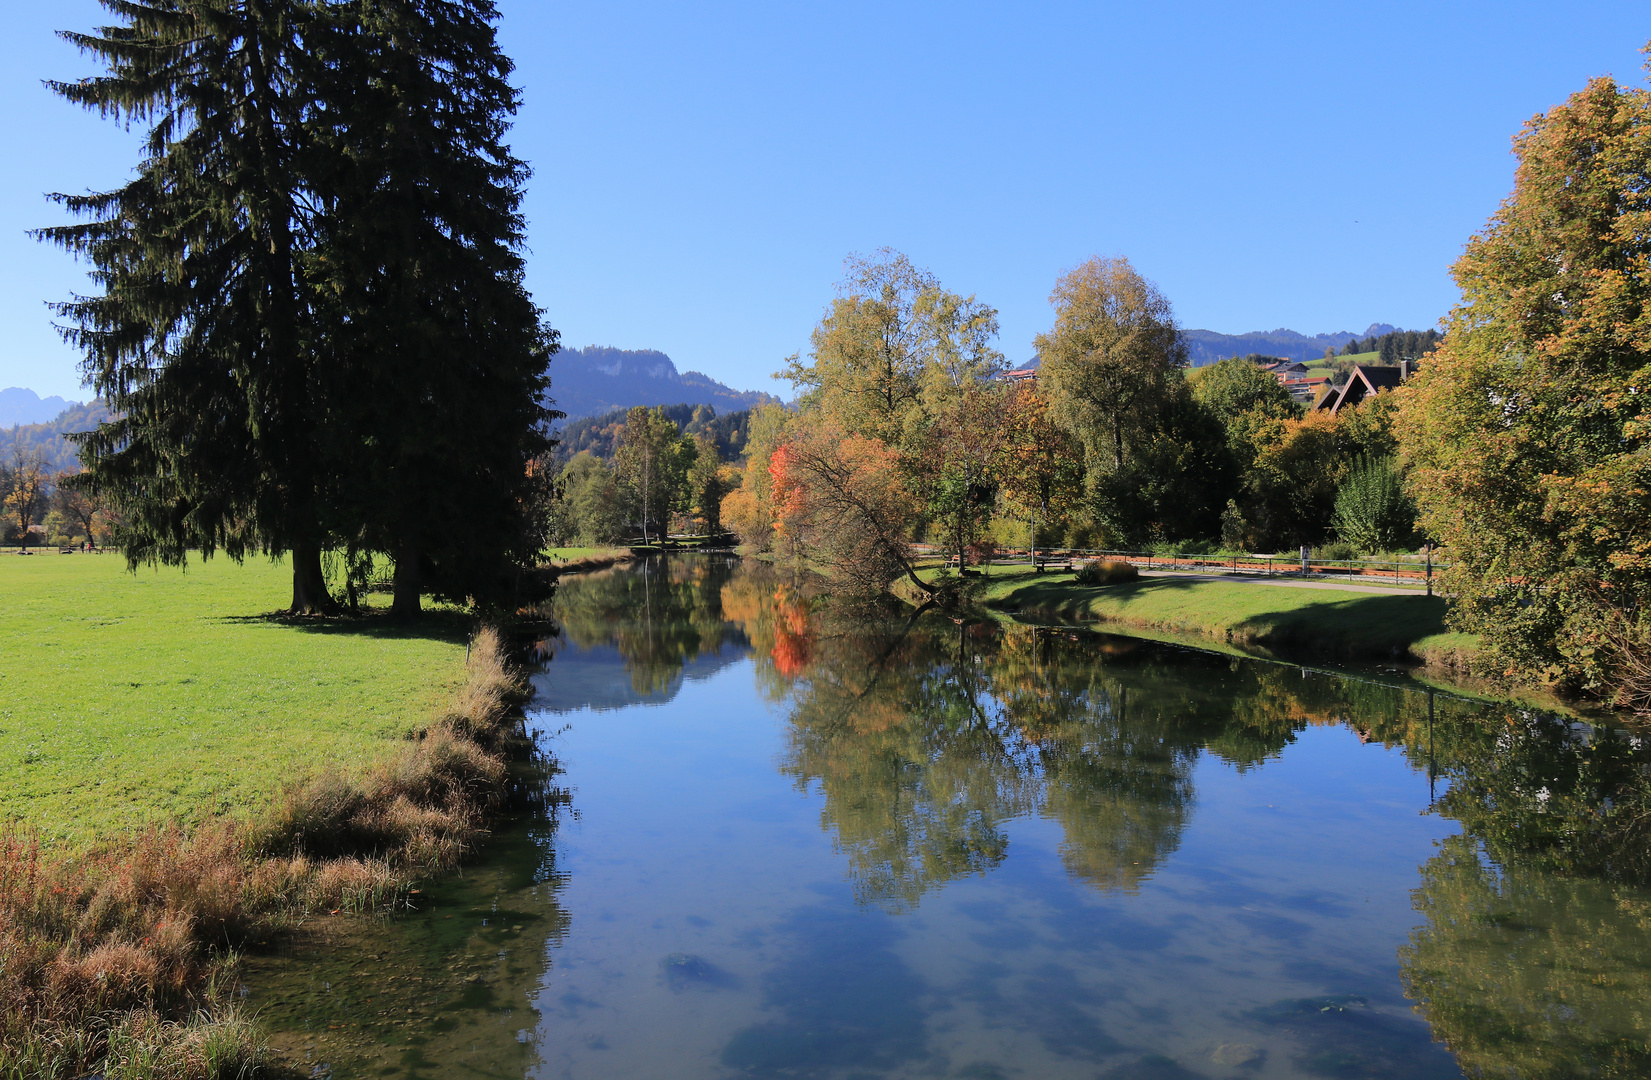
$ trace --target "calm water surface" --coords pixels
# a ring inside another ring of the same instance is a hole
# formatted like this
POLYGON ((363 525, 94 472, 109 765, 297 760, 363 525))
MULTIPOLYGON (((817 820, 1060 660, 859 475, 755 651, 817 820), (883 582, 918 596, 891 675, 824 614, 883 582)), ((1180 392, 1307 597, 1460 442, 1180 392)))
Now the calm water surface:
POLYGON ((654 1078, 808 1077, 1361 1078, 1651 1076, 1651 901, 1637 828, 1647 765, 1635 736, 1398 685, 1088 633, 843 610, 766 567, 702 558, 587 575, 563 583, 532 719, 560 773, 524 777, 525 804, 476 869, 431 889, 416 914, 387 923, 319 925, 281 954, 253 961, 249 994, 290 1059, 318 1076, 654 1078))

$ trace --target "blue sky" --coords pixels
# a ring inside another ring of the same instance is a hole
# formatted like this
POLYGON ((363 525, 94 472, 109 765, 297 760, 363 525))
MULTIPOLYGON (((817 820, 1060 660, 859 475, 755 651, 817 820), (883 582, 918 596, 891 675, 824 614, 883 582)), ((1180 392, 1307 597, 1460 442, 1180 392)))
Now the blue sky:
MULTIPOLYGON (((1000 310, 1003 351, 1018 362, 1050 320, 1048 291, 1060 271, 1094 254, 1125 255, 1162 287, 1184 325, 1228 332, 1289 327, 1306 333, 1362 329, 1373 321, 1431 327, 1456 298, 1446 268, 1512 185, 1510 140, 1524 121, 1605 72, 1638 83, 1651 11, 1631 3, 1144 4, 596 3, 502 0, 501 37, 525 95, 512 142, 536 170, 528 192, 530 286, 567 343, 656 349, 739 388, 766 388, 785 355, 804 348, 848 253, 889 245, 1000 310)), ((134 162, 136 136, 51 98, 39 81, 92 70, 52 29, 96 25, 101 11, 92 0, 55 0, 11 11, 0 54, 0 299, 0 383, 83 399, 74 354, 54 336, 44 302, 85 288, 84 268, 23 234, 57 218, 41 193, 118 185, 134 162)))

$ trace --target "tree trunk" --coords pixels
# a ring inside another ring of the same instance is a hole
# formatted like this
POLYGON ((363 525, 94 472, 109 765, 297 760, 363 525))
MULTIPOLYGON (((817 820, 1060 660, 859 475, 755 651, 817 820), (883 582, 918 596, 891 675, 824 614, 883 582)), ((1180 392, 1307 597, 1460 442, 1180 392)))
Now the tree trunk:
POLYGON ((418 618, 421 613, 421 584, 419 564, 420 553, 416 545, 406 541, 401 546, 394 569, 392 615, 401 618, 418 618))
POLYGON ((289 613, 295 615, 322 615, 335 613, 335 606, 327 588, 321 562, 321 552, 318 545, 302 542, 295 545, 291 553, 293 568, 293 596, 289 613))

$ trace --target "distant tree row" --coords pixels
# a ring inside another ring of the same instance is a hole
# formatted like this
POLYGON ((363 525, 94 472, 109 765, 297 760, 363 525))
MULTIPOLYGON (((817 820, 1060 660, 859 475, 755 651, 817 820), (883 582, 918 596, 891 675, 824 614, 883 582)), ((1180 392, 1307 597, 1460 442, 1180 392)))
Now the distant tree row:
POLYGON ((1340 351, 1340 355, 1378 353, 1381 364, 1394 365, 1405 359, 1418 360, 1435 349, 1443 337, 1439 331, 1430 329, 1425 331, 1396 331, 1363 339, 1354 339, 1346 343, 1340 351))
POLYGON ((97 497, 72 482, 73 470, 52 470, 39 453, 15 442, 7 455, 0 457, 0 544, 16 545, 26 550, 32 544, 42 541, 52 545, 88 543, 100 548, 112 541, 119 517, 97 497), (38 534, 35 526, 44 526, 38 534))
POLYGON ((927 588, 911 571, 908 541, 926 537, 965 565, 1004 544, 1063 542, 1080 546, 1217 545, 1272 550, 1341 537, 1370 548, 1412 544, 1408 503, 1366 475, 1392 476, 1391 397, 1378 397, 1357 409, 1306 416, 1277 379, 1247 359, 1230 359, 1187 373, 1184 346, 1167 299, 1123 259, 1094 259, 1062 276, 1054 291, 1055 325, 1035 342, 1042 359, 1036 380, 1005 381, 1002 357, 992 345, 997 313, 974 298, 951 292, 899 253, 886 250, 871 258, 852 257, 831 309, 814 331, 811 355, 792 358, 784 374, 800 389, 798 414, 762 409, 754 415, 741 484, 724 502, 722 516, 754 547, 787 549, 829 564, 845 587, 873 591, 900 577, 927 588), (1373 493, 1381 527, 1368 527, 1372 500, 1344 496, 1351 483, 1373 493))
MULTIPOLYGON (((624 423, 584 430, 611 433, 610 453, 603 455, 581 447, 557 474, 558 496, 549 506, 548 537, 553 544, 605 545, 631 539, 653 542, 670 533, 720 534, 722 498, 734 487, 737 470, 727 463, 716 437, 734 428, 713 429, 716 419, 710 406, 632 407, 624 415, 624 423), (685 424, 671 414, 688 416, 685 424)), ((744 410, 721 419, 749 416, 744 410)))

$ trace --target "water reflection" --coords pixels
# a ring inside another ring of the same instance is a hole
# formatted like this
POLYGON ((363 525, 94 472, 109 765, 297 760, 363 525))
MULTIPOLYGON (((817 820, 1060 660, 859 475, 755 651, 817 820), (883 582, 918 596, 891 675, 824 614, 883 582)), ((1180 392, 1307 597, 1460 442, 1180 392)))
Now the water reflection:
POLYGON ((367 945, 333 956, 318 948, 272 1012, 311 1043, 356 1024, 387 1075, 769 1077, 1398 1078, 1651 1076, 1651 919, 1648 758, 1636 735, 1503 705, 1468 701, 1395 680, 1325 673, 1068 629, 1008 625, 904 608, 844 609, 803 578, 760 564, 700 558, 665 560, 565 580, 555 606, 562 631, 539 683, 538 713, 568 761, 579 827, 560 831, 554 798, 415 919, 375 930, 372 1002, 335 993, 367 945))

